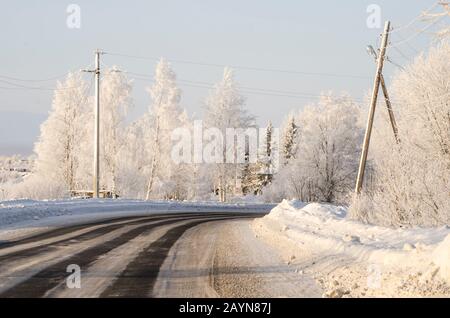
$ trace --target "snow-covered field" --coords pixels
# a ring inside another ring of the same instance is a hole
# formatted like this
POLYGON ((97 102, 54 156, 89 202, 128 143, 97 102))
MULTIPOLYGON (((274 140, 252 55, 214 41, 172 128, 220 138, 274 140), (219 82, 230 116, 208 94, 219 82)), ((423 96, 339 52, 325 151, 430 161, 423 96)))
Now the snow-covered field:
POLYGON ((317 203, 307 204, 297 201, 284 201, 264 217, 253 221, 252 227, 256 236, 277 249, 288 264, 295 266, 298 273, 312 275, 325 291, 324 297, 359 297, 384 296, 391 297, 414 296, 433 296, 450 297, 450 227, 429 228, 397 229, 369 225, 347 220, 345 208, 317 203))
POLYGON ((268 211, 274 205, 266 204, 233 203, 229 204, 210 202, 143 201, 139 200, 111 199, 90 199, 88 200, 80 199, 52 200, 47 201, 25 200, 18 200, 0 201, 0 239, 8 239, 17 235, 27 234, 53 226, 74 224, 75 223, 104 218, 132 215, 145 215, 155 213, 188 212, 233 212, 237 211, 250 212, 255 212, 268 211))

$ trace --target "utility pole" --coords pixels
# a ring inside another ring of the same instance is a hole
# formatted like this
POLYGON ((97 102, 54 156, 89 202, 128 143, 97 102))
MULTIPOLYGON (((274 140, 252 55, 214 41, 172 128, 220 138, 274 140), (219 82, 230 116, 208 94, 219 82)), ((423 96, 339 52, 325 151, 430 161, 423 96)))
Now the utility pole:
POLYGON ((388 93, 386 85, 384 79, 384 77, 381 73, 380 78, 380 82, 385 99, 385 101, 387 108, 389 116, 395 139, 398 144, 399 141, 398 134, 398 130, 396 122, 392 108, 392 106, 388 93))
POLYGON ((100 56, 101 52, 97 49, 95 52, 95 118, 94 154, 94 163, 93 186, 93 198, 99 198, 99 178, 100 170, 99 163, 100 133, 100 56))
POLYGON ((95 70, 81 70, 84 72, 94 73, 95 79, 95 103, 94 112, 95 116, 94 123, 94 161, 93 170, 94 168, 93 177, 93 198, 99 198, 99 181, 100 169, 99 165, 100 161, 99 159, 100 137, 100 55, 104 53, 98 49, 94 52, 95 56, 95 70))
POLYGON ((367 123, 364 139, 363 147, 360 160, 358 173, 355 190, 356 194, 359 194, 361 190, 363 182, 365 169, 367 158, 371 134, 372 130, 375 111, 377 100, 384 62, 390 27, 390 21, 386 21, 383 34, 381 43, 380 52, 377 63, 377 68, 375 76, 373 89, 371 99, 371 103, 367 123))
MULTIPOLYGON (((387 108, 392 129, 393 129, 394 136, 397 143, 399 142, 398 134, 398 130, 396 122, 388 92, 384 77, 382 73, 380 76, 380 82, 385 100, 385 101, 387 108)), ((373 56, 375 60, 375 62, 377 62, 378 56, 376 52, 370 44, 367 48, 369 54, 373 56)), ((385 59, 388 60, 388 58, 385 59)))

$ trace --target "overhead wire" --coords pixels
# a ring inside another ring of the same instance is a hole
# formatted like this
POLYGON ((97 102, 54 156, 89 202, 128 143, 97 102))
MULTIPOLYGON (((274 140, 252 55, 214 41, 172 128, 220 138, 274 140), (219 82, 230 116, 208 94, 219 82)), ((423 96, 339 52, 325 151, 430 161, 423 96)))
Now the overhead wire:
POLYGON ((405 24, 398 27, 396 27, 391 30, 390 31, 391 34, 396 33, 402 30, 410 28, 413 25, 426 15, 425 14, 430 12, 431 11, 436 8, 439 3, 439 1, 437 1, 430 7, 424 11, 419 15, 413 18, 412 20, 405 24))
MULTIPOLYGON (((264 72, 270 72, 292 74, 311 76, 335 77, 356 78, 371 78, 370 76, 364 75, 344 74, 332 73, 310 72, 304 71, 288 70, 268 68, 264 68, 249 66, 220 64, 216 63, 207 63, 195 61, 182 60, 176 59, 167 59, 174 63, 187 64, 214 67, 221 67, 219 68, 228 67, 246 70, 264 72)), ((134 59, 139 59, 156 61, 160 59, 160 58, 144 56, 139 56, 127 54, 111 52, 106 51, 105 54, 115 56, 117 56, 134 59)))
MULTIPOLYGON (((238 87, 241 92, 244 93, 259 95, 272 96, 286 97, 295 98, 317 98, 323 95, 300 92, 288 91, 282 90, 278 90, 263 88, 259 88, 243 86, 239 85, 238 87)), ((208 89, 212 89, 216 87, 216 83, 196 81, 186 80, 182 79, 178 79, 177 83, 182 86, 195 87, 208 89)), ((147 75, 139 73, 127 71, 122 71, 125 73, 131 74, 133 79, 140 80, 151 80, 153 83, 153 78, 147 75)))
POLYGON ((413 34, 405 39, 394 43, 390 43, 390 47, 397 47, 403 44, 407 43, 426 31, 446 17, 447 16, 442 16, 440 17, 423 28, 417 31, 413 34))
POLYGON ((79 87, 62 87, 58 88, 58 87, 35 86, 31 86, 13 82, 11 81, 28 82, 42 82, 60 79, 72 72, 77 72, 75 71, 69 71, 67 73, 49 78, 43 79, 22 79, 14 77, 8 76, 0 75, 0 82, 11 86, 0 86, 0 89, 11 90, 34 90, 53 91, 73 89, 79 87))

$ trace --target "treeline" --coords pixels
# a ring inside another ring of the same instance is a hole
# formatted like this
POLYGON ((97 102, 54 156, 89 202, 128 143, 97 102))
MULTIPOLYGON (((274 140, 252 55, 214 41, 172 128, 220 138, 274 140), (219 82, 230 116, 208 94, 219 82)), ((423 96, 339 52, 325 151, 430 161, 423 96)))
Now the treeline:
MULTIPOLYGON (((351 204, 350 213, 352 217, 369 222, 393 225, 432 225, 449 223, 450 205, 450 48, 445 42, 430 50, 428 55, 420 55, 410 66, 396 74, 389 89, 398 125, 400 142, 396 143, 383 107, 378 106, 370 151, 366 181, 361 196, 352 197, 364 130, 366 112, 347 95, 323 94, 319 100, 288 115, 279 131, 269 123, 259 135, 256 160, 247 143, 215 148, 217 161, 211 162, 178 162, 173 160, 175 140, 172 132, 182 128, 189 133, 195 130, 194 119, 188 115, 181 102, 181 92, 176 83, 176 76, 167 61, 162 60, 157 64, 153 83, 148 89, 152 102, 147 112, 131 124, 126 123, 127 110, 132 106, 131 92, 132 84, 125 73, 116 72, 114 68, 106 71, 101 83, 101 187, 117 193, 122 197, 143 199, 204 200, 229 201, 236 197, 255 196, 266 201, 278 202, 284 198, 347 204, 351 204), (230 151, 234 157, 244 156, 245 161, 231 162, 223 160, 230 151)), ((92 189, 93 115, 93 99, 88 93, 88 85, 79 74, 69 74, 65 81, 57 85, 49 118, 41 127, 41 134, 35 148, 37 157, 33 172, 25 181, 7 190, 9 197, 54 198, 67 197, 70 189, 92 189)), ((203 128, 215 130, 225 136, 229 128, 242 130, 256 128, 255 117, 246 111, 244 99, 230 69, 225 69, 222 80, 211 90, 204 103, 203 128)), ((207 143, 218 136, 212 134, 201 137, 207 143)), ((189 149, 190 155, 194 155, 195 149, 189 149)))

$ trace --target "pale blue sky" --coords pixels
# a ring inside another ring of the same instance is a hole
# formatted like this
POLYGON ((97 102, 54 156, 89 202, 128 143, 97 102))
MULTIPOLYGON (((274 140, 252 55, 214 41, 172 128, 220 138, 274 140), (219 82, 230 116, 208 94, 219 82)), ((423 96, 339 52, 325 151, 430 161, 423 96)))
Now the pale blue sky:
MULTIPOLYGON (((393 26, 406 24, 436 1, 430 0, 363 1, 359 0, 334 1, 330 0, 314 1, 237 0, 207 1, 186 0, 144 1, 131 0, 125 1, 78 1, 22 0, 18 1, 2 1, 0 13, 0 29, 2 44, 0 52, 1 69, 0 75, 25 79, 44 79, 61 75, 72 69, 79 69, 93 63, 93 49, 100 48, 107 51, 139 56, 157 57, 206 63, 342 75, 351 75, 355 77, 295 74, 236 69, 236 79, 244 87, 296 92, 315 95, 328 90, 348 92, 357 99, 361 99, 370 87, 374 70, 374 62, 366 53, 366 44, 376 45, 380 29, 370 29, 366 26, 367 6, 373 2, 381 6, 382 20, 391 19, 393 26), (69 29, 66 25, 66 8, 71 2, 81 6, 81 29, 69 29)), ((38 132, 38 123, 44 119, 51 106, 52 94, 51 90, 5 89, 0 90, 0 155, 15 152, 30 153, 38 132)), ((290 110, 301 108, 312 99, 246 93, 248 109, 257 116, 260 125, 271 119, 277 126, 290 110)), ((173 67, 179 79, 198 82, 217 82, 222 74, 222 68, 174 62, 173 67)), ((153 75, 155 61, 104 55, 103 60, 106 65, 116 65, 125 70, 153 75)), ((191 114, 200 114, 203 99, 208 93, 207 89, 179 84, 183 92, 182 103, 191 114)), ((136 104, 130 115, 134 119, 147 109, 150 99, 144 88, 150 84, 136 80, 133 95, 136 104)), ((410 43, 415 49, 407 45, 399 47, 405 56, 412 57, 429 44, 429 34, 417 36, 410 43)), ((427 24, 420 22, 398 34, 406 38, 427 24)), ((25 86, 54 87, 54 81, 42 82, 13 82, 25 86)), ((408 63, 397 51, 391 51, 390 56, 400 64, 408 63)), ((396 67, 387 64, 385 73, 388 79, 396 67)), ((11 87, 9 83, 0 82, 0 87, 11 87)), ((400 41, 401 37, 393 37, 392 41, 400 41)))

